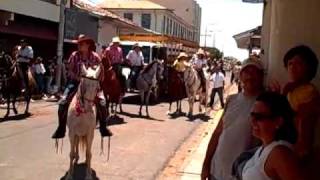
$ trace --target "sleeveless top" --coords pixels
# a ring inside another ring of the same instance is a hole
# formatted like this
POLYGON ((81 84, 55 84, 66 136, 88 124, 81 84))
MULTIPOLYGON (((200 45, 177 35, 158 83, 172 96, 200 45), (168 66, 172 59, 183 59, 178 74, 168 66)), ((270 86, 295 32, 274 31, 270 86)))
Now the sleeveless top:
POLYGON ((253 143, 252 141, 251 124, 249 118, 250 112, 255 101, 256 97, 247 97, 242 94, 244 93, 240 93, 235 95, 230 96, 222 121, 223 121, 223 130, 218 143, 217 148, 211 162, 211 170, 210 172, 213 177, 218 180, 229 180, 233 179, 232 174, 232 164, 241 153, 251 148, 253 143))
POLYGON ((263 148, 262 146, 258 148, 253 157, 249 160, 247 162, 243 169, 242 176, 242 180, 272 180, 265 172, 265 168, 266 159, 267 161, 269 155, 275 147, 280 145, 289 147, 291 150, 291 144, 285 141, 279 140, 281 141, 275 141, 263 148))

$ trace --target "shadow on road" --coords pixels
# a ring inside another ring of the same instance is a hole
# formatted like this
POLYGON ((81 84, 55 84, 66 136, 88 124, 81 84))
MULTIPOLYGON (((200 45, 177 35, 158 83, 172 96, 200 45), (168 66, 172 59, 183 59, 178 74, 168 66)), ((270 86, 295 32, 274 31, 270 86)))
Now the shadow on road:
POLYGON ((114 115, 110 116, 107 120, 107 124, 108 126, 113 125, 118 125, 124 124, 128 123, 124 121, 124 118, 122 118, 117 115, 114 115))
POLYGON ((9 121, 16 121, 27 120, 25 119, 32 116, 32 114, 30 113, 26 113, 28 114, 18 114, 13 116, 9 116, 5 118, 0 118, 0 123, 6 122, 9 121))
MULTIPOLYGON (((123 98, 123 99, 122 103, 125 104, 129 104, 140 105, 141 99, 139 94, 133 94, 129 95, 123 98)), ((154 96, 150 95, 149 104, 151 106, 156 105, 162 102, 162 99, 161 98, 156 101, 155 100, 154 96)))
POLYGON ((134 114, 127 112, 123 112, 119 114, 132 118, 137 118, 149 120, 158 121, 166 121, 164 120, 158 119, 152 118, 154 117, 142 116, 137 115, 139 114, 134 114))
POLYGON ((199 114, 195 115, 191 116, 193 117, 188 117, 190 118, 186 121, 194 121, 198 119, 204 121, 204 122, 208 122, 210 118, 210 116, 203 114, 199 114))
MULTIPOLYGON (((74 169, 73 179, 78 180, 85 180, 86 173, 86 169, 87 167, 85 163, 80 163, 82 164, 75 164, 74 169)), ((95 170, 92 169, 92 180, 99 180, 99 179, 96 174, 95 170)), ((64 176, 59 179, 61 180, 67 180, 66 177, 67 179, 68 170, 64 176)))

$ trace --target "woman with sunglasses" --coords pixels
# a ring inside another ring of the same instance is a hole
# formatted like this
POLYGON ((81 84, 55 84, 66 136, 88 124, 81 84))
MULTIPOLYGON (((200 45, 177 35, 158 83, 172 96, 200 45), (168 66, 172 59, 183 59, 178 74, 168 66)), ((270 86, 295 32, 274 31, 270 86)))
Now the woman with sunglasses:
POLYGON ((292 144, 296 143, 297 137, 297 132, 293 121, 294 113, 286 97, 277 93, 271 92, 265 92, 258 96, 252 110, 250 117, 253 135, 261 141, 263 145, 258 148, 253 156, 248 160, 243 169, 242 174, 242 180, 299 180, 304 179, 298 163, 298 159, 292 149, 292 144))
POLYGON ((241 153, 252 148, 255 144, 252 136, 249 116, 253 105, 257 96, 264 90, 263 83, 263 67, 260 61, 249 59, 244 61, 239 75, 243 91, 237 94, 228 97, 224 111, 220 121, 210 139, 205 158, 202 169, 201 178, 203 180, 209 179, 210 180, 233 180, 232 173, 232 164, 241 153))

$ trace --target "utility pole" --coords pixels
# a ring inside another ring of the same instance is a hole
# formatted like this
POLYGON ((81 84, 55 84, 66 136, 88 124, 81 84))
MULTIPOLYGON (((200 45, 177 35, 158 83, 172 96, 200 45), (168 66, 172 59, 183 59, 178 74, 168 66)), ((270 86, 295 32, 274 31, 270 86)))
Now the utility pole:
POLYGON ((207 46, 207 37, 211 37, 211 35, 208 35, 208 29, 206 25, 205 34, 200 36, 204 36, 205 40, 204 38, 204 48, 208 47, 207 46))
POLYGON ((65 23, 65 8, 67 1, 68 0, 61 0, 60 3, 60 10, 59 27, 58 35, 57 48, 57 61, 56 78, 56 83, 57 91, 58 93, 61 87, 62 65, 63 55, 64 33, 65 23))

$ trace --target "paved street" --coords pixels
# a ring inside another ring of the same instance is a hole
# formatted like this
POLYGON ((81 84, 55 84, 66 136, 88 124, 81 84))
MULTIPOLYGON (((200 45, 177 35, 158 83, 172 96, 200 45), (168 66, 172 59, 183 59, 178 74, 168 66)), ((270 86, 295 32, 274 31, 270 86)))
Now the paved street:
MULTIPOLYGON (((93 158, 92 167, 95 172, 98 179, 113 179, 117 180, 126 179, 154 179, 157 174, 161 171, 180 144, 187 138, 202 121, 199 117, 193 121, 189 121, 186 117, 181 117, 174 119, 170 119, 166 114, 168 107, 167 102, 150 107, 150 112, 153 119, 146 119, 137 117, 138 106, 131 104, 124 105, 125 115, 121 115, 124 119, 124 123, 118 125, 116 121, 110 127, 114 134, 111 141, 111 157, 108 162, 106 156, 100 156, 100 136, 98 130, 96 130, 93 149, 93 158)), ((63 154, 55 154, 54 142, 50 137, 57 125, 57 107, 56 103, 50 103, 41 101, 37 101, 31 104, 31 110, 32 116, 23 120, 13 120, 0 123, 0 179, 21 180, 28 180, 33 179, 40 180, 44 179, 49 180, 55 180, 64 177, 68 168, 68 162, 69 144, 68 139, 64 138, 63 154)), ((79 166, 76 174, 79 178, 84 176, 84 166, 82 165, 84 154, 82 154, 79 166)), ((6 109, 0 108, 0 116, 4 115, 6 109)), ((130 98, 133 102, 139 100, 136 98, 130 98)), ((105 140, 105 153, 107 148, 107 140, 105 140)), ((184 111, 188 110, 184 102, 184 111)))

